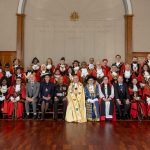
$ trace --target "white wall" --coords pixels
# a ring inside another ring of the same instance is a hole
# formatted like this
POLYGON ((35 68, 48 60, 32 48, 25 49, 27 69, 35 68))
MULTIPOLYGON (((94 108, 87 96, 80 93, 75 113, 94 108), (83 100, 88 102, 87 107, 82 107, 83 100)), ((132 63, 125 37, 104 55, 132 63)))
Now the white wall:
POLYGON ((150 52, 150 0, 132 0, 133 9, 134 13, 133 32, 133 41, 134 51, 139 52, 137 51, 142 52, 150 52))
POLYGON ((28 65, 30 64, 31 60, 34 56, 38 57, 41 61, 41 63, 45 61, 47 57, 52 57, 55 63, 58 62, 61 56, 66 56, 67 62, 71 62, 74 59, 78 59, 79 61, 88 60, 90 56, 96 59, 108 58, 112 62, 116 54, 121 54, 124 60, 124 9, 121 0, 62 0, 33 0, 27 2, 25 12, 26 16, 25 27, 25 64, 28 65), (75 22, 70 21, 69 17, 74 10, 78 12, 80 17, 79 21, 75 22))
MULTIPOLYGON (((112 62, 113 58, 111 57, 118 53, 124 56, 124 9, 122 4, 122 0, 63 0, 34 0, 30 1, 28 0, 27 2, 25 14, 26 14, 25 31, 25 52, 26 64, 29 64, 33 56, 39 57, 42 62, 48 57, 53 57, 56 63, 60 56, 65 55, 69 61, 76 58, 80 60, 87 59, 91 56, 94 56, 96 59, 104 57, 108 57, 112 62), (80 17, 79 21, 75 23, 69 20, 69 16, 74 9, 79 13, 80 17), (79 56, 77 52, 81 54, 79 56)), ((133 31, 133 41, 134 51, 145 51, 150 52, 150 21, 149 17, 150 11, 150 0, 132 0, 133 10, 134 14, 133 31)), ((16 15, 18 3, 19 0, 0 0, 0 51, 15 50, 16 48, 16 15)))
POLYGON ((16 14, 19 0, 0 0, 0 51, 15 51, 16 49, 16 14))

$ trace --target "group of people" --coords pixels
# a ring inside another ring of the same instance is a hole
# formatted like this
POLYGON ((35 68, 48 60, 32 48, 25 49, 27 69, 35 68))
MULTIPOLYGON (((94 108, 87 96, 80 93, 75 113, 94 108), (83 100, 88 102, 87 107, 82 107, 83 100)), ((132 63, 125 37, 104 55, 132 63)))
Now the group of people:
POLYGON ((139 64, 137 57, 133 57, 131 64, 123 63, 120 55, 115 55, 115 62, 110 67, 108 64, 108 60, 104 59, 101 61, 94 62, 94 58, 90 58, 88 63, 84 61, 80 63, 78 60, 74 60, 70 66, 66 64, 64 56, 61 58, 58 65, 54 66, 52 59, 48 58, 45 64, 41 64, 36 56, 32 61, 31 65, 27 67, 27 70, 24 69, 19 59, 14 59, 12 67, 9 63, 4 64, 0 64, 0 113, 2 118, 14 118, 19 119, 26 118, 26 119, 30 118, 31 110, 33 113, 33 119, 37 119, 37 107, 40 105, 41 120, 45 118, 45 114, 52 108, 54 115, 54 119, 58 119, 58 110, 59 104, 62 108, 62 118, 68 122, 79 122, 112 120, 121 119, 150 119, 150 53, 143 63, 139 64))

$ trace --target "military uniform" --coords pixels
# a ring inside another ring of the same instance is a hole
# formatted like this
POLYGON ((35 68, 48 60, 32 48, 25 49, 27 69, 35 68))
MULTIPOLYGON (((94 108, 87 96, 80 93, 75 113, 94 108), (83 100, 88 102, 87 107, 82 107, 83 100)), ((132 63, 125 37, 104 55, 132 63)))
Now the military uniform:
POLYGON ((55 88, 55 92, 54 105, 54 118, 57 119, 58 117, 58 106, 59 104, 63 104, 63 119, 65 119, 66 111, 67 104, 67 100, 66 95, 67 97, 67 92, 68 86, 66 84, 62 84, 62 85, 57 84, 55 88))

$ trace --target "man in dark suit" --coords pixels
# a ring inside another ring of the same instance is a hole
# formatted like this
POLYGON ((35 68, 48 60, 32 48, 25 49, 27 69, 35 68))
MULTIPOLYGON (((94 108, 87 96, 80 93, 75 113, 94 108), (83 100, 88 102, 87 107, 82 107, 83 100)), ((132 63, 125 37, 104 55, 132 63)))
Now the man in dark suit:
POLYGON ((129 113, 130 103, 128 89, 127 84, 123 83, 123 78, 124 77, 120 76, 118 78, 118 84, 117 82, 114 86, 114 90, 115 94, 116 105, 119 115, 119 119, 124 119, 122 118, 126 119, 129 118, 129 114, 128 111, 129 113), (123 112, 122 110, 123 107, 123 112))
POLYGON ((29 77, 29 80, 27 84, 26 85, 26 96, 25 107, 27 116, 26 117, 28 120, 29 116, 29 106, 30 102, 32 104, 33 112, 33 119, 36 119, 37 114, 36 110, 37 102, 37 98, 39 94, 40 83, 39 85, 39 83, 35 81, 35 78, 33 74, 32 73, 29 77))
POLYGON ((139 73, 140 68, 140 64, 138 62, 138 58, 137 57, 133 57, 132 61, 131 66, 132 71, 135 71, 139 73))

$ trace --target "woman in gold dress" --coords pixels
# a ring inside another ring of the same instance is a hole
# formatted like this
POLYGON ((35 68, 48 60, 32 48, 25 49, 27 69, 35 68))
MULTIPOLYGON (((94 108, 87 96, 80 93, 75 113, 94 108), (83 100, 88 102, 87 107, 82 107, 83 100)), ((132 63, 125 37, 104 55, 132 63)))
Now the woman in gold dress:
POLYGON ((68 101, 68 104, 66 114, 66 121, 69 122, 77 122, 82 123, 87 121, 86 116, 85 99, 84 87, 83 87, 82 83, 79 82, 79 79, 77 75, 76 74, 73 78, 73 82, 69 85, 67 97, 68 101))

